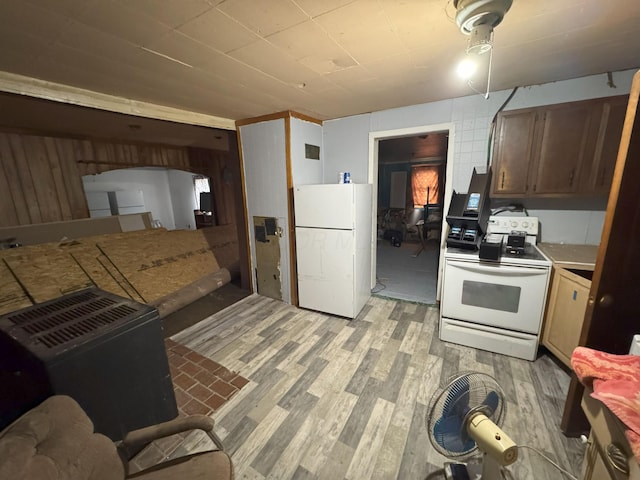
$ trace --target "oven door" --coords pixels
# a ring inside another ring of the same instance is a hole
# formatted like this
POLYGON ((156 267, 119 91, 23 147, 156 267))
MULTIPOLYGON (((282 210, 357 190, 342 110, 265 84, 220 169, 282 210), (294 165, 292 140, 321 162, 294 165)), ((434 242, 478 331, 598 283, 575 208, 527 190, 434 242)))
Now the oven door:
POLYGON ((443 292, 441 304, 441 313, 443 317, 517 331, 539 334, 546 296, 549 273, 549 267, 519 266, 446 259, 445 264, 443 292))

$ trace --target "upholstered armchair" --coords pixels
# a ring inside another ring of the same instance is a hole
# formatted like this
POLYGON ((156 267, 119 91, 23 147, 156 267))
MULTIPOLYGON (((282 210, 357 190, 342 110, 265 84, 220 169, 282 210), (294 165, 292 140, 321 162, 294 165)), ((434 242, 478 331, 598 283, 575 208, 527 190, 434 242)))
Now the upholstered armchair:
POLYGON ((76 401, 67 396, 57 395, 51 397, 16 420, 0 433, 0 478, 15 480, 120 480, 134 478, 143 480, 194 479, 228 480, 233 478, 233 466, 230 458, 222 449, 222 443, 213 431, 214 421, 208 417, 199 415, 181 418, 131 432, 120 442, 115 443, 105 436, 94 432, 92 423, 76 401), (204 430, 218 449, 185 456, 164 462, 128 476, 127 452, 136 451, 156 439, 194 429, 204 430))

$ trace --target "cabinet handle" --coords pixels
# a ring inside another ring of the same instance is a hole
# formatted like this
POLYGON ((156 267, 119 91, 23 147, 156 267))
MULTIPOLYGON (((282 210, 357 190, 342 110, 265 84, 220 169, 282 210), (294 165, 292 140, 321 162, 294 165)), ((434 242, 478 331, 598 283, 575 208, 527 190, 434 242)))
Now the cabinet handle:
POLYGON ((607 452, 607 459, 610 465, 616 470, 626 475, 630 474, 626 456, 622 450, 615 444, 612 443, 607 446, 606 454, 607 452))
POLYGON ((574 169, 572 169, 569 180, 569 186, 572 186, 574 178, 574 169))

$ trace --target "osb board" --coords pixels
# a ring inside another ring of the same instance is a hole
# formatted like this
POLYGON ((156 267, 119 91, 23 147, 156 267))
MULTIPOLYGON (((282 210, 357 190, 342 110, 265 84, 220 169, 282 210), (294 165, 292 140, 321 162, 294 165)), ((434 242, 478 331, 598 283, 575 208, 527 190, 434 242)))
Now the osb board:
POLYGON ((32 305, 31 301, 28 297, 25 290, 21 286, 3 259, 0 259, 0 315, 3 315, 32 305))
POLYGON ((41 303, 94 285, 92 281, 69 254, 49 244, 32 246, 22 247, 16 250, 14 254, 5 257, 5 262, 34 303, 41 303))
POLYGON ((142 297, 147 304, 170 294, 186 286, 204 276, 216 272, 220 268, 210 246, 199 231, 185 231, 181 230, 155 235, 118 236, 119 238, 106 238, 97 244, 101 250, 142 297))
POLYGON ((120 285, 109 271, 98 259, 102 254, 95 244, 81 240, 68 245, 64 245, 60 247, 61 250, 67 252, 77 263, 98 288, 123 297, 130 297, 124 288, 120 285))
POLYGON ((217 261, 222 268, 233 270, 238 268, 239 258, 239 250, 236 226, 232 224, 231 225, 217 226, 200 229, 196 231, 203 235, 206 241, 212 248, 217 261))
POLYGON ((105 268, 116 282, 120 288, 124 290, 126 295, 125 295, 138 302, 145 303, 144 300, 135 289, 109 259, 106 255, 102 254, 98 257, 99 263, 105 268))
POLYGON ((127 232, 102 234, 90 236, 82 239, 83 242, 98 244, 103 241, 111 241, 124 240, 131 241, 136 238, 147 237, 161 236, 167 233, 167 229, 162 228, 151 229, 127 232))

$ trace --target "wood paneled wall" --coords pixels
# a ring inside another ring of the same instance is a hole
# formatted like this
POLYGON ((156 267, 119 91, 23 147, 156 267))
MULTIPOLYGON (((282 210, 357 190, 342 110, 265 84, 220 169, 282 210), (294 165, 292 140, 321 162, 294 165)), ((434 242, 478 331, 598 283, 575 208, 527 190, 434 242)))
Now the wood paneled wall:
POLYGON ((155 166, 188 171, 209 176, 212 181, 218 224, 236 224, 233 188, 241 188, 239 179, 232 178, 229 172, 235 171, 232 162, 238 162, 238 158, 232 159, 229 152, 194 148, 121 143, 91 139, 79 139, 6 132, 0 132, 0 227, 88 218, 89 214, 82 184, 82 176, 122 168, 155 166))

